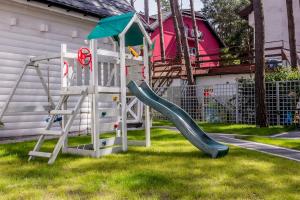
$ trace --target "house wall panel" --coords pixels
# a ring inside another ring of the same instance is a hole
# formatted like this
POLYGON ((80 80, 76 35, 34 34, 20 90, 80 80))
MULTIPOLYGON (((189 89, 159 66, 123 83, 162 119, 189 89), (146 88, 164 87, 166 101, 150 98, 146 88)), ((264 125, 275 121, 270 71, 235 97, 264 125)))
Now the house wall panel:
MULTIPOLYGON (((197 22, 198 30, 203 33, 203 39, 199 42, 198 46, 199 46, 200 55, 217 54, 220 52, 220 45, 216 37, 203 21, 198 19, 197 22)), ((176 57, 177 48, 175 31, 173 23, 173 18, 171 17, 164 21, 163 25, 164 29, 164 35, 165 49, 166 57, 171 59, 176 57)), ((157 27, 151 35, 152 41, 156 41, 154 50, 153 51, 153 61, 161 60, 161 56, 160 38, 159 28, 157 27)), ((191 31, 193 30, 192 19, 189 17, 183 16, 184 24, 189 30, 188 39, 188 43, 190 48, 195 48, 196 46, 194 40, 191 36, 191 31)), ((208 62, 201 65, 201 67, 213 67, 218 66, 218 62, 208 62)), ((217 60, 220 56, 207 56, 202 60, 217 60)), ((192 55, 190 59, 195 59, 192 55)))
MULTIPOLYGON (((282 40, 284 43, 285 48, 289 48, 288 26, 287 15, 286 1, 282 0, 264 0, 263 3, 264 8, 265 28, 265 35, 266 47, 270 47, 274 46, 274 43, 269 43, 270 42, 282 40)), ((298 46, 298 51, 300 51, 300 0, 293 0, 294 15, 295 23, 296 38, 296 42, 298 46)), ((249 16, 248 21, 250 26, 255 27, 254 13, 252 12, 249 16)), ((278 44, 275 43, 278 47, 278 44)))
MULTIPOLYGON (((55 53, 60 54, 61 44, 64 43, 68 45, 68 48, 75 52, 82 46, 86 46, 84 41, 88 33, 96 24, 97 19, 92 20, 88 19, 81 19, 47 10, 47 6, 43 9, 16 3, 9 0, 1 2, 0 13, 0 109, 2 108, 23 67, 25 60, 30 56, 48 55, 55 53), (43 24, 48 26, 48 31, 42 33, 40 29, 43 24), (11 25, 11 18, 16 18, 16 25, 11 25), (78 32, 77 37, 72 37, 73 30, 78 32)), ((45 120, 49 114, 47 109, 49 105, 47 96, 34 69, 29 69, 26 73, 20 85, 12 102, 9 107, 7 115, 4 116, 5 127, 0 130, 0 137, 17 136, 32 135, 36 134, 44 128, 46 124, 45 120)), ((47 81, 49 72, 50 92, 56 102, 59 98, 61 72, 59 59, 48 62, 41 62, 40 67, 45 80, 47 81)), ((86 128, 90 121, 87 114, 82 114, 76 118, 72 131, 86 128)), ((101 48, 110 49, 113 47, 108 38, 100 41, 101 48)), ((87 98, 83 106, 82 110, 86 110, 91 106, 87 98)), ((73 108, 76 103, 76 99, 72 99, 68 106, 73 108)))

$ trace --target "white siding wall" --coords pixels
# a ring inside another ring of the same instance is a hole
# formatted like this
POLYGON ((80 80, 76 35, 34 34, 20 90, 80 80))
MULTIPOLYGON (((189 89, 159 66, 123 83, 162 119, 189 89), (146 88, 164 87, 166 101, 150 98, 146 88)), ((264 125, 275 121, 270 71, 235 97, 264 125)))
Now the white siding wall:
MULTIPOLYGON (((299 46, 300 44, 300 1, 298 0, 293 0, 294 17, 295 23, 296 38, 296 42, 299 46)), ((283 4, 282 8, 283 6, 283 27, 287 27, 283 30, 283 37, 287 42, 286 46, 289 46, 288 40, 289 42, 288 25, 287 13, 285 1, 283 1, 284 6, 283 4)), ((300 50, 300 45, 298 48, 299 52, 300 50)))
MULTIPOLYGON (((285 41, 285 45, 288 49, 289 44, 288 43, 289 39, 288 34, 288 28, 287 15, 286 2, 283 0, 264 0, 263 2, 264 6, 265 26, 266 42, 282 40, 285 41)), ((298 45, 300 45, 300 9, 299 0, 293 0, 294 9, 294 13, 296 34, 296 40, 298 45)), ((254 29, 254 13, 252 12, 249 16, 249 25, 253 27, 254 29)))
POLYGON ((180 79, 174 79, 170 87, 177 87, 182 85, 183 83, 184 82, 180 79))
MULTIPOLYGON (((68 48, 75 50, 84 45, 84 39, 96 23, 90 20, 86 20, 33 7, 19 4, 8 1, 1 1, 0 12, 0 110, 6 100, 11 89, 15 83, 24 61, 28 56, 45 55, 49 53, 60 53, 60 46, 62 42, 68 44, 68 48), (41 32, 40 29, 43 24, 48 26, 48 32, 41 32), (76 37, 71 37, 75 30, 79 35, 76 37)), ((13 113, 6 115, 3 119, 6 125, 5 128, 0 130, 0 137, 27 135, 33 135, 46 126, 47 111, 43 107, 48 105, 48 99, 44 92, 37 76, 34 70, 29 70, 26 74, 8 111, 13 113), (35 112, 24 112, 24 110, 35 110, 35 112)), ((55 102, 59 99, 60 81, 60 71, 59 60, 46 63, 40 65, 45 78, 47 81, 47 67, 49 67, 51 93, 54 97, 55 102)), ((103 40, 101 45, 102 47, 111 48, 108 40, 103 40)), ((81 125, 86 128, 87 116, 82 116, 81 125)), ((73 129, 78 129, 78 127, 73 127, 73 129)), ((78 125, 79 120, 75 121, 78 125)), ((87 107, 87 101, 84 106, 87 107)))
POLYGON ((255 75, 247 74, 229 74, 227 75, 210 76, 206 76, 196 77, 196 83, 197 85, 206 86, 222 84, 235 83, 237 79, 244 78, 248 79, 249 78, 253 78, 254 76, 255 75))

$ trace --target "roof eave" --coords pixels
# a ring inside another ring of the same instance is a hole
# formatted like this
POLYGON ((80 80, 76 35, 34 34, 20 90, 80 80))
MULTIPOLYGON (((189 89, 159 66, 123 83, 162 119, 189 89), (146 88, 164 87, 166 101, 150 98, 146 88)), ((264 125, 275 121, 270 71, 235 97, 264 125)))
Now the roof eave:
POLYGON ((103 15, 100 15, 96 13, 87 11, 84 11, 78 8, 76 8, 69 6, 53 2, 52 2, 45 0, 27 0, 30 1, 34 1, 45 4, 48 4, 48 7, 54 6, 59 8, 64 9, 65 9, 67 13, 68 12, 72 11, 83 14, 85 16, 89 16, 97 18, 103 18, 107 16, 103 15))

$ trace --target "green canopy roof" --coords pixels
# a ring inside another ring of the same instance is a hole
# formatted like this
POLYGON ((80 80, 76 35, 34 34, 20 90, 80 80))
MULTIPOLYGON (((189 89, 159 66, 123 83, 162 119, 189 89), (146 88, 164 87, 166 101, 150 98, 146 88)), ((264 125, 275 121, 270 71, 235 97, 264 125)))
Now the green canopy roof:
MULTIPOLYGON (((136 14, 132 12, 124 14, 110 17, 100 20, 96 27, 94 28, 88 36, 88 40, 95 39, 99 39, 107 37, 112 37, 117 41, 119 41, 119 34, 123 32, 126 27, 135 15, 136 14)), ((134 22, 127 32, 125 36, 125 45, 128 46, 133 46, 142 45, 143 43, 143 39, 144 35, 139 26, 138 23, 134 22)))

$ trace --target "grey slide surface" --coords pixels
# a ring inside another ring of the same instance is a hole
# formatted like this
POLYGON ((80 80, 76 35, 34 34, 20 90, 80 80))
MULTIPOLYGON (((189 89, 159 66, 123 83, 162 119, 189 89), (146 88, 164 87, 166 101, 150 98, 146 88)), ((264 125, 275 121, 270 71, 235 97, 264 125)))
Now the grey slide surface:
POLYGON ((148 84, 144 82, 139 86, 133 81, 131 81, 127 86, 132 94, 133 94, 141 101, 159 112, 168 118, 176 127, 187 140, 200 150, 209 155, 213 158, 221 157, 227 155, 228 151, 229 151, 229 147, 218 142, 209 137, 204 131, 202 131, 195 121, 182 109, 178 106, 160 97, 154 93, 152 89, 148 85, 148 84))

